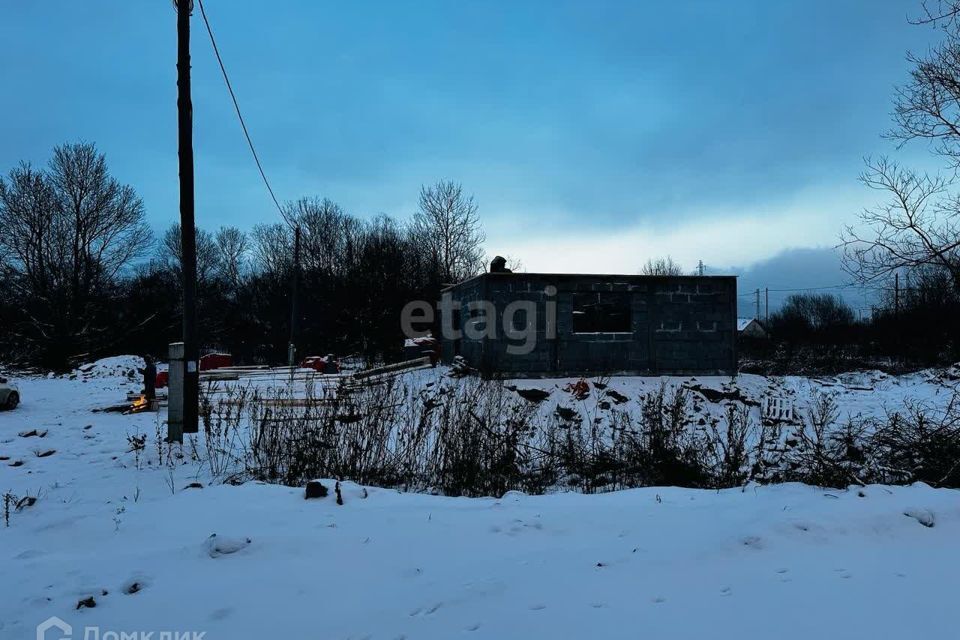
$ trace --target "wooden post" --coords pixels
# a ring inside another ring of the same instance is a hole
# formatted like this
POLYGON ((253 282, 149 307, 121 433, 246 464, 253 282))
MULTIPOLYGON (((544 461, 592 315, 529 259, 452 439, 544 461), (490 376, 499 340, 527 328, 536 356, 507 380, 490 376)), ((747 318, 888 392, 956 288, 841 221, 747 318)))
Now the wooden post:
POLYGON ((168 383, 167 442, 183 442, 184 381, 184 346, 182 342, 169 344, 168 360, 169 364, 168 383))
POLYGON ((192 112, 190 62, 190 15, 194 0, 176 0, 178 45, 177 49, 178 127, 179 180, 180 194, 181 240, 181 260, 183 303, 182 333, 183 337, 183 400, 182 433, 198 433, 199 377, 199 352, 196 305, 196 234, 194 216, 194 176, 192 134, 192 112))

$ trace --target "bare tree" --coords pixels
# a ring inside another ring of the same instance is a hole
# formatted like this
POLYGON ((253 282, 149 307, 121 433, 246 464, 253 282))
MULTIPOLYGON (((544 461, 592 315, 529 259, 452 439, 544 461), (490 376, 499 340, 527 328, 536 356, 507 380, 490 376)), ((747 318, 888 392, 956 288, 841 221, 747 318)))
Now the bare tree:
POLYGON ((250 247, 247 235, 236 227, 223 226, 215 233, 214 240, 217 252, 217 269, 220 276, 226 282, 235 290, 239 288, 247 271, 247 263, 250 247))
POLYGON ((4 231, 0 236, 0 246, 5 257, 6 267, 14 276, 9 284, 16 289, 17 294, 46 300, 53 285, 50 262, 59 254, 53 247, 62 243, 51 236, 57 217, 57 204, 52 185, 42 170, 34 170, 29 163, 21 163, 19 167, 11 170, 6 179, 0 178, 0 222, 4 231))
POLYGON ((955 25, 960 17, 960 0, 923 0, 921 3, 921 12, 919 16, 910 20, 911 24, 924 25, 931 25, 943 28, 948 28, 955 25))
POLYGON ((484 256, 482 245, 485 240, 478 214, 478 209, 473 197, 464 195, 462 185, 449 181, 439 181, 434 186, 422 187, 419 200, 419 209, 412 222, 412 232, 417 241, 426 251, 434 262, 441 282, 458 282, 484 270, 484 256))
POLYGON ((293 234, 288 224, 278 223, 272 224, 260 224, 255 226, 252 232, 252 259, 259 272, 276 276, 284 273, 291 267, 293 259, 293 234))
MULTIPOLYGON (((219 250, 213 235, 209 232, 200 228, 195 228, 197 276, 198 283, 208 282, 217 274, 219 262, 219 250)), ((164 234, 157 249, 157 258, 180 280, 182 263, 181 226, 177 223, 170 226, 164 234)))
POLYGON ((343 275, 352 267, 357 259, 358 247, 362 240, 364 229, 359 220, 345 213, 339 205, 327 198, 307 197, 285 205, 285 217, 291 227, 299 226, 301 230, 301 263, 304 269, 317 270, 327 275, 343 275))
POLYGON ((960 27, 955 16, 943 25, 944 40, 922 55, 907 53, 907 59, 913 66, 909 81, 895 90, 893 119, 895 127, 885 135, 902 145, 912 140, 920 139, 930 141, 935 152, 946 158, 953 168, 960 168, 960 63, 960 27))
POLYGON ((902 167, 888 159, 882 158, 875 161, 868 161, 868 170, 860 177, 864 184, 887 195, 887 201, 863 211, 858 225, 847 226, 841 236, 844 253, 844 269, 862 283, 883 280, 897 271, 933 267, 949 272, 955 287, 960 288, 960 201, 950 193, 951 181, 941 177, 919 173, 902 167))
POLYGON ((681 265, 673 261, 671 257, 668 256, 664 258, 648 259, 641 269, 641 275, 670 276, 679 276, 685 274, 681 265))
POLYGON ((523 263, 521 259, 514 256, 508 255, 505 256, 506 262, 506 268, 515 273, 522 273, 526 271, 523 263))
POLYGON ((898 272, 908 276, 915 270, 939 270, 948 275, 955 289, 960 291, 960 198, 955 189, 960 162, 960 7, 960 0, 930 0, 922 4, 922 16, 911 21, 915 24, 933 25, 943 37, 942 41, 922 55, 907 54, 913 66, 909 81, 896 89, 894 100, 894 127, 887 135, 901 146, 918 139, 930 142, 935 153, 944 158, 954 175, 949 178, 908 169, 887 158, 866 161, 867 169, 861 177, 863 184, 886 195, 882 203, 861 213, 858 224, 846 227, 841 235, 845 270, 861 283, 881 281, 898 272))
POLYGON ((151 245, 152 237, 144 218, 143 203, 132 187, 120 183, 109 174, 104 156, 92 144, 80 143, 57 146, 46 170, 35 170, 28 164, 21 164, 0 181, 0 254, 5 254, 10 286, 19 298, 28 318, 26 338, 41 346, 51 364, 62 364, 65 357, 85 347, 95 330, 94 321, 123 271, 151 245))

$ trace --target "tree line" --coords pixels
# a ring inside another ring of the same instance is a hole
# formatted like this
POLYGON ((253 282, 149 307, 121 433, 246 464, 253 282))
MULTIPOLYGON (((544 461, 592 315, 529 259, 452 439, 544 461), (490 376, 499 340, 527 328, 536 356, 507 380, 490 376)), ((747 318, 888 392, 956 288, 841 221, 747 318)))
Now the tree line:
MULTIPOLYGON (((421 189, 418 211, 405 222, 383 215, 370 219, 355 218, 329 199, 305 198, 286 204, 283 221, 256 227, 248 233, 231 226, 197 231, 199 316, 204 346, 229 350, 245 361, 284 361, 289 336, 294 227, 301 229, 302 247, 299 353, 359 353, 374 359, 392 357, 402 348, 398 311, 411 299, 435 300, 444 283, 456 282, 483 270, 483 235, 476 202, 457 183, 442 181, 421 189)), ((179 229, 174 225, 155 238, 145 220, 145 206, 133 187, 116 181, 94 144, 58 146, 44 168, 21 163, 0 180, 0 359, 63 368, 75 356, 122 352, 164 354, 168 343, 180 338, 179 229)), ((960 196, 957 182, 960 156, 960 0, 930 0, 913 22, 936 30, 941 40, 922 54, 910 54, 912 71, 894 95, 893 126, 886 135, 900 145, 922 141, 944 162, 944 174, 917 170, 888 157, 868 159, 861 182, 882 196, 878 205, 864 211, 841 234, 844 267, 854 283, 883 291, 877 312, 866 322, 857 321, 852 310, 833 296, 796 295, 770 317, 769 329, 777 339, 792 344, 857 344, 874 354, 905 355, 926 362, 960 358, 960 196)), ((650 275, 680 274, 683 269, 669 257, 646 262, 641 272, 650 275)))
MULTIPOLYGON (((405 222, 385 215, 361 220, 327 198, 306 197, 285 205, 283 221, 255 226, 249 233, 232 226, 197 230, 198 314, 203 348, 230 350, 242 362, 276 362, 285 360, 291 320, 291 284, 294 272, 294 230, 299 227, 301 240, 297 349, 300 356, 315 354, 359 354, 375 360, 400 354, 403 338, 398 320, 402 306, 411 299, 436 299, 443 284, 460 281, 484 269, 483 232, 475 200, 454 182, 441 181, 421 189, 418 211, 405 222)), ((134 188, 111 177, 104 155, 91 143, 59 145, 45 168, 22 163, 0 178, 0 274, 4 292, 0 299, 0 358, 8 362, 64 369, 77 359, 122 352, 165 356, 168 343, 181 339, 180 227, 175 224, 156 236, 147 222, 144 204, 134 188)))
POLYGON ((950 283, 947 275, 938 270, 923 270, 911 274, 899 291, 885 290, 867 318, 859 319, 853 309, 838 296, 831 294, 796 294, 789 296, 781 308, 771 314, 765 326, 775 345, 745 341, 745 352, 752 355, 762 354, 771 355, 771 348, 781 344, 789 350, 817 348, 825 353, 893 359, 907 365, 925 365, 948 364, 960 360, 960 295, 950 283), (845 354, 837 352, 837 347, 853 349, 845 354))

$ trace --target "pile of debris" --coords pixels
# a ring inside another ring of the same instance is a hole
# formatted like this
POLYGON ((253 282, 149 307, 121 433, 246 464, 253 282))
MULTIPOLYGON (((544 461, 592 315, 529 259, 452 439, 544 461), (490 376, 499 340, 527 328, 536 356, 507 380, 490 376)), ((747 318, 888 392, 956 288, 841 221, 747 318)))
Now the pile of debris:
POLYGON ((145 363, 143 357, 131 355, 118 356, 105 358, 89 363, 80 366, 69 375, 69 379, 78 379, 82 380, 112 378, 120 378, 135 381, 141 378, 145 363))

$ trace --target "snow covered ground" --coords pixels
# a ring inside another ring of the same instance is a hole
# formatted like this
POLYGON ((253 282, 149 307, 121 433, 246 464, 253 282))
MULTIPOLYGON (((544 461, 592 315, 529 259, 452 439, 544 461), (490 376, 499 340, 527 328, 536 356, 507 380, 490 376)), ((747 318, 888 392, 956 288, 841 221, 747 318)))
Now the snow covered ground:
MULTIPOLYGON (((205 632, 207 640, 255 638, 809 638, 955 637, 956 625, 952 608, 960 582, 960 492, 919 486, 832 491, 791 484, 713 492, 671 488, 651 488, 596 495, 562 494, 471 499, 420 495, 345 484, 342 507, 331 496, 304 501, 303 489, 264 485, 212 486, 187 447, 178 465, 158 465, 153 436, 164 429, 157 414, 92 413, 92 408, 117 403, 138 386, 117 362, 74 377, 18 380, 24 402, 17 411, 0 415, 0 492, 37 498, 33 506, 11 507, 8 527, 0 521, 0 639, 36 638, 36 626, 53 615, 73 626, 73 638, 82 638, 86 627, 100 632, 205 632), (147 449, 134 453, 127 437, 148 434, 147 449)), ((744 375, 737 383, 746 396, 772 387, 802 395, 811 388, 835 390, 845 413, 872 414, 908 396, 936 403, 950 387, 928 372, 897 379, 868 373, 849 380, 768 379, 744 375)), ((611 379, 610 387, 631 394, 660 384, 658 379, 611 379)), ((521 381, 517 386, 561 389, 567 381, 521 381)), ((720 388, 729 378, 698 382, 720 388)))

